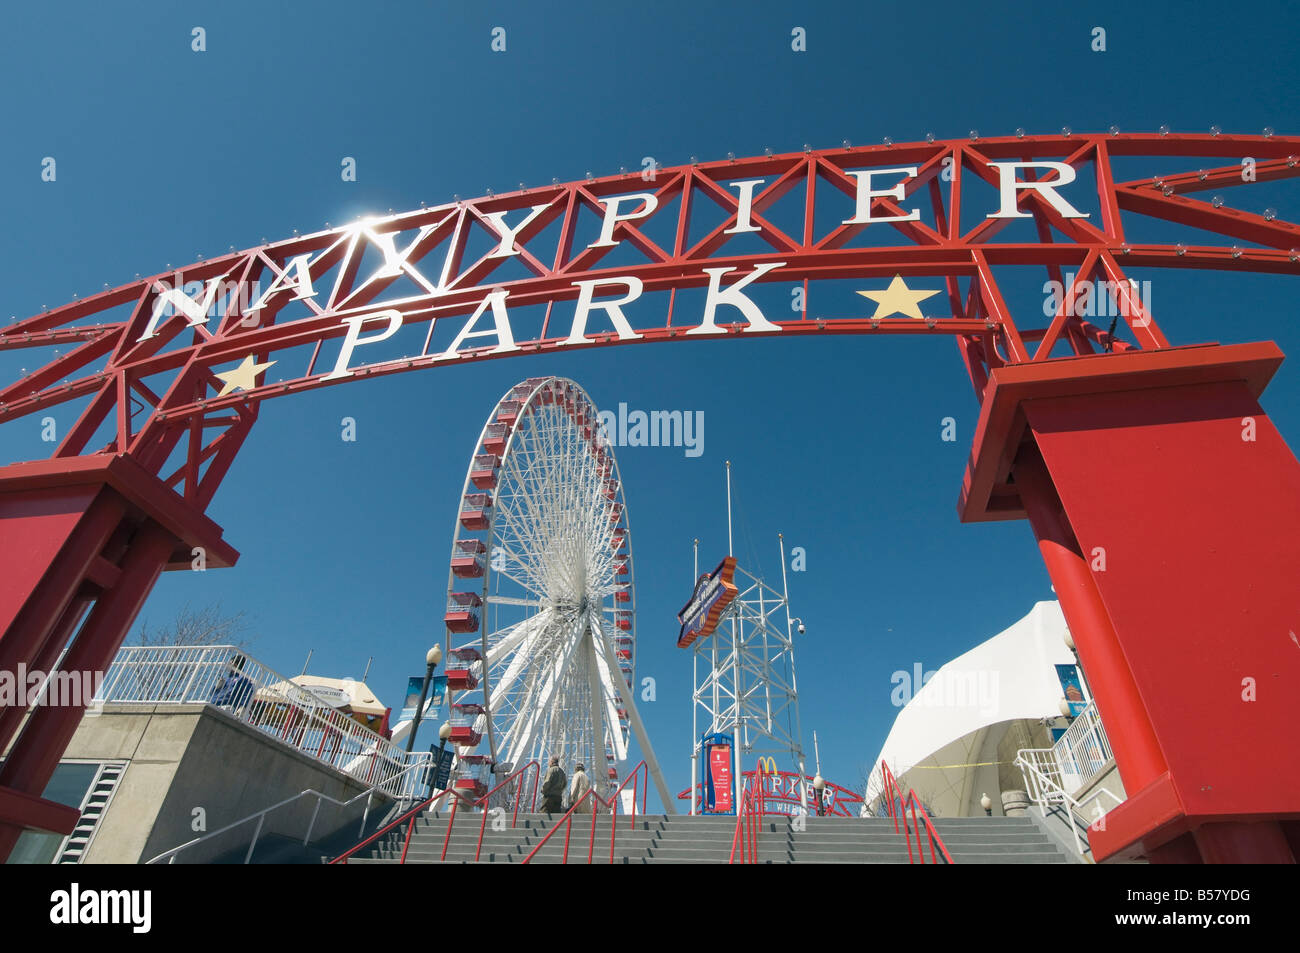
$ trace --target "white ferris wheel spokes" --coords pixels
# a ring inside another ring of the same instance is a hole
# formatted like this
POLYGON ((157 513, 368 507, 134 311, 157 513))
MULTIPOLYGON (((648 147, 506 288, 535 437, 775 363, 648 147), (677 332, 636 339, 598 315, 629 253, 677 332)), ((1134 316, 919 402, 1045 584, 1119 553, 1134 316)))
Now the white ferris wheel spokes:
MULTIPOLYGON (((597 410, 577 383, 561 378, 532 378, 511 389, 496 406, 483 430, 465 480, 452 549, 446 615, 448 688, 452 698, 452 741, 459 747, 455 786, 466 793, 482 794, 491 783, 491 766, 516 766, 557 755, 567 772, 582 762, 597 790, 607 794, 626 773, 636 644, 631 546, 622 487, 613 453, 600 443, 597 410)), ((637 719, 634 727, 658 783, 658 768, 637 719)))

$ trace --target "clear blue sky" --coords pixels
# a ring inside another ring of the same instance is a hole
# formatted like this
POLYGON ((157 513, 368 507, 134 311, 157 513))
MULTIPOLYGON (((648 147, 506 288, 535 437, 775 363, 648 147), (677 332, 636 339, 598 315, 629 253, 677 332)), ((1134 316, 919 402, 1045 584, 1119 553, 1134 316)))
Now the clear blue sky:
MULTIPOLYGON (((0 290, 0 321, 177 264, 386 210, 638 167, 646 155, 663 165, 804 147, 1012 132, 1157 129, 1296 133, 1298 15, 1292 5, 1259 3, 1227 16, 1221 4, 1135 5, 913 4, 874 9, 855 3, 344 3, 9 4, 0 15, 0 290), (57 157, 57 183, 39 181, 42 157, 57 157), (340 181, 341 157, 357 158, 358 182, 340 181), (1107 28, 1107 52, 1090 51, 1092 27, 1107 28), (191 52, 192 27, 206 28, 207 52, 191 52), (491 29, 506 28, 507 52, 491 52, 491 29), (794 26, 807 29, 807 52, 790 51, 794 26)), ((620 449, 636 555, 640 675, 657 678, 658 700, 642 709, 674 790, 688 785, 690 657, 674 647, 675 613, 690 593, 692 537, 709 564, 726 551, 723 460, 734 461, 738 556, 779 582, 776 532, 807 551, 807 572, 790 576, 794 611, 809 623, 797 650, 806 746, 817 729, 827 777, 857 788, 893 719, 890 673, 937 666, 1011 623, 1051 592, 1027 524, 960 525, 954 507, 978 408, 951 339, 726 340, 515 359, 400 376, 269 403, 210 511, 243 556, 235 570, 165 575, 142 616, 161 625, 187 602, 249 612, 257 657, 292 675, 313 648, 312 673, 358 677, 372 653, 371 686, 394 707, 440 627, 450 536, 465 465, 485 415, 508 386, 532 374, 573 376, 602 408, 705 410, 705 453, 696 459, 663 447, 620 449), (956 417, 959 441, 940 441, 940 420, 956 417), (357 442, 340 441, 342 417, 357 419, 357 442)), ((1275 340, 1291 356, 1263 402, 1292 446, 1300 445, 1300 337, 1294 313, 1295 278, 1152 272, 1154 314, 1174 342, 1275 340)), ((47 455, 33 417, 0 429, 4 462, 47 455)), ((1284 217, 1300 218, 1295 190, 1274 189, 1266 202, 1284 217)), ((24 364, 21 353, 0 358, 5 382, 24 364)))

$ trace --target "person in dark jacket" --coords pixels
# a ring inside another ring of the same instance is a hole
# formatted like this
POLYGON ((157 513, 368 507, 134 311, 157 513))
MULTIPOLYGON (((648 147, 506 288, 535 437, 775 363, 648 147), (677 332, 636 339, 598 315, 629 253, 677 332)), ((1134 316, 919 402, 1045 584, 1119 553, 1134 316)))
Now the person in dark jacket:
POLYGON ((237 714, 254 696, 254 686, 251 680, 243 674, 244 656, 236 655, 232 660, 227 674, 214 690, 210 699, 210 703, 219 707, 228 708, 237 714))
POLYGON ((542 813, 554 814, 562 812, 562 800, 565 792, 567 781, 565 773, 559 765, 559 756, 552 756, 549 761, 549 766, 543 780, 542 789, 542 813))

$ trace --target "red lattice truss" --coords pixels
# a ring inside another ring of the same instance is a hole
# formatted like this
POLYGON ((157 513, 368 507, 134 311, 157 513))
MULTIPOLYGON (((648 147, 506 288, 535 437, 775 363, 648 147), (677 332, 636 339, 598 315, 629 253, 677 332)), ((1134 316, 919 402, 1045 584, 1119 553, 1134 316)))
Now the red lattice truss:
MULTIPOLYGON (((427 324, 425 353, 438 320, 452 318, 458 328, 493 289, 505 290, 510 307, 545 305, 541 335, 516 341, 523 352, 628 343, 610 331, 589 331, 582 342, 567 341, 568 321, 550 315, 554 304, 578 297, 578 280, 634 276, 647 292, 671 291, 663 326, 637 329, 638 342, 675 339, 699 319, 674 325, 675 291, 708 284, 703 267, 729 267, 727 282, 738 281, 763 262, 782 262, 757 280, 789 283, 902 276, 937 276, 945 282, 947 314, 920 322, 904 317, 825 319, 804 314, 770 332, 719 323, 721 334, 921 333, 954 335, 977 393, 982 395, 991 370, 1003 364, 1046 360, 1061 341, 1076 355, 1170 345, 1127 281, 1126 268, 1165 267, 1297 273, 1298 225, 1208 202, 1192 194, 1243 185, 1242 159, 1251 157, 1257 182, 1299 175, 1300 139, 1283 137, 1100 134, 898 144, 747 158, 657 170, 652 183, 635 174, 559 184, 414 211, 253 248, 160 274, 18 321, 0 331, 0 349, 59 346, 61 354, 0 391, 0 423, 87 398, 85 408, 54 451, 55 458, 97 453, 129 454, 201 510, 206 507, 267 397, 444 363, 437 353, 367 364, 359 359, 339 378, 323 348, 349 331, 345 318, 384 309, 400 313, 404 329, 427 324), (1036 190, 1018 191, 1018 211, 1032 214, 1037 243, 998 241, 1010 218, 963 219, 962 188, 999 184, 994 162, 1051 161, 1086 170, 1063 196, 1089 192, 1100 215, 1066 218, 1036 190), (852 247, 864 224, 816 227, 818 206, 833 191, 854 197, 858 185, 850 170, 916 166, 901 199, 874 198, 871 216, 894 216, 928 203, 929 220, 872 224, 894 236, 894 245, 852 247), (992 274, 1002 265, 1041 266, 1056 283, 1076 274, 1054 317, 1038 328, 1019 324, 992 274), (281 287, 250 320, 251 293, 230 296, 204 324, 169 315, 146 337, 160 295, 170 288, 217 279, 248 289, 281 287), (648 192, 657 196, 657 209, 645 218, 616 222, 612 246, 584 247, 578 236, 580 214, 603 216, 602 198, 648 192), (302 373, 222 395, 218 370, 251 355, 260 364, 291 348, 311 352, 302 373), (1134 344, 1073 314, 1080 282, 1113 282, 1134 344), (1125 241, 1125 212, 1222 235, 1223 245, 1138 244, 1125 241), (729 256, 726 246, 741 210, 738 190, 726 183, 761 178, 748 219, 770 252, 729 256), (471 238, 502 239, 491 217, 500 212, 511 228, 538 206, 546 206, 515 236, 511 255, 470 254, 471 238), (1115 182, 1112 158, 1141 156, 1172 168, 1153 178, 1115 182), (791 192, 803 201, 802 231, 781 230, 764 215, 791 192), (724 212, 722 224, 692 240, 691 214, 703 198, 724 212), (301 300, 298 316, 283 315, 305 266, 317 293, 301 300), (613 267, 605 257, 623 243, 639 250, 644 262, 613 267), (645 227, 660 215, 672 215, 672 242, 656 243, 645 227), (497 270, 509 261, 521 263, 529 275, 501 281, 497 270), (1219 156, 1222 165, 1186 171, 1186 164, 1219 156), (388 248, 387 267, 364 266, 388 248)), ((492 346, 464 348, 458 362, 501 356, 492 346)))

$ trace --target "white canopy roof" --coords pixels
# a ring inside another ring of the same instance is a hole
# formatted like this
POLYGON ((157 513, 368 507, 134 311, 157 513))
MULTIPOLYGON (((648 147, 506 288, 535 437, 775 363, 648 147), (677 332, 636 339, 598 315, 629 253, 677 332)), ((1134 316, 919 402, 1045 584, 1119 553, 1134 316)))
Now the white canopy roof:
MULTIPOLYGON (((898 778, 920 765, 925 768, 926 787, 934 797, 947 786, 958 800, 962 800, 960 779, 970 775, 971 760, 984 748, 985 729, 1008 721, 1058 716, 1062 689, 1053 666, 1076 661, 1063 640, 1067 627, 1057 601, 1037 602, 1030 613, 1002 632, 940 667, 899 713, 873 765, 885 760, 898 778), (951 775, 946 781, 934 775, 951 775)), ((908 780, 921 791, 921 782, 915 777, 908 780)))

